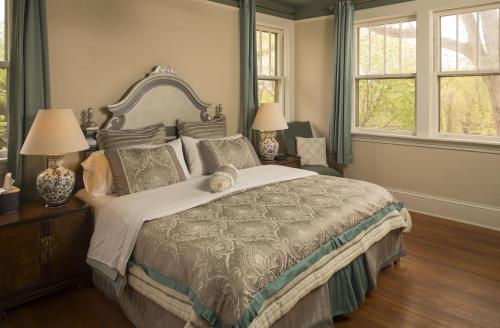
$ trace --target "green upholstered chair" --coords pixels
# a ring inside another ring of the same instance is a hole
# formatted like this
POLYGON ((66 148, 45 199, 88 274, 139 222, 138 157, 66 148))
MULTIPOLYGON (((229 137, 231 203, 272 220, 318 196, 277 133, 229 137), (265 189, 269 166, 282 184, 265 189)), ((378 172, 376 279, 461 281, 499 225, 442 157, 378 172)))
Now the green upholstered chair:
MULTIPOLYGON (((287 153, 293 155, 297 156, 296 149, 296 137, 309 138, 313 137, 311 125, 309 121, 301 122, 296 121, 288 123, 288 129, 284 131, 283 138, 287 153)), ((300 167, 306 170, 314 171, 321 175, 338 176, 343 176, 343 169, 333 158, 329 158, 328 153, 327 156, 329 167, 322 166, 318 165, 310 165, 300 167)), ((325 148, 325 153, 327 150, 325 148)))

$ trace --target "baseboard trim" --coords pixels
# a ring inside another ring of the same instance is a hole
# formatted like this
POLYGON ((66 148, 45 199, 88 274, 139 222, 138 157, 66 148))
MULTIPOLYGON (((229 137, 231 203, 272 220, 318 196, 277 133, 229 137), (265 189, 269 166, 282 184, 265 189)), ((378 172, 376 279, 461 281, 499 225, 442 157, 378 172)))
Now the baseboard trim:
POLYGON ((405 203, 406 207, 411 211, 472 225, 495 230, 500 231, 500 207, 493 206, 438 196, 416 192, 387 187, 385 187, 401 201, 405 203))

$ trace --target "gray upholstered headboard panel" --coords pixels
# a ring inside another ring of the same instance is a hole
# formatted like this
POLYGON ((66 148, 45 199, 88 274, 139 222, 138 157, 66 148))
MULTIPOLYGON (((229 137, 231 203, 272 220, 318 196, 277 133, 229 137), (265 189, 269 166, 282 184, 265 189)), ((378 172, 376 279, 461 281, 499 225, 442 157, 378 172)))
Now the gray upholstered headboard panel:
MULTIPOLYGON (((211 119, 208 110, 210 104, 201 100, 188 83, 181 79, 169 66, 161 65, 155 67, 147 76, 134 84, 117 103, 106 106, 110 116, 101 129, 110 129, 117 130, 135 128, 161 122, 167 125, 167 135, 176 136, 177 132, 175 124, 178 119, 189 121, 199 120, 206 121, 211 119)), ((84 124, 83 129, 89 143, 91 150, 97 150, 95 135, 98 129, 91 121, 84 124)))

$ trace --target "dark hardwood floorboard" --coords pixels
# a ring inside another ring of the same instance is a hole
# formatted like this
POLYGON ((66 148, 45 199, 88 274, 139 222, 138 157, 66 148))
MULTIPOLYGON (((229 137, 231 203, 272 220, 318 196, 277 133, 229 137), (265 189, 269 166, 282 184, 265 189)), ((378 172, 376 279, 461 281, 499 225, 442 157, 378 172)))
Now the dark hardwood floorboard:
MULTIPOLYGON (((500 232, 481 228, 419 214, 412 212, 413 224, 413 231, 405 236, 407 254, 398 265, 385 269, 378 277, 378 289, 368 295, 365 302, 355 313, 335 318, 335 328, 366 327, 500 327, 500 232)), ((0 327, 51 327, 56 328, 77 327, 132 327, 118 305, 108 300, 94 288, 84 289, 74 288, 8 311, 6 319, 0 322, 0 327)))

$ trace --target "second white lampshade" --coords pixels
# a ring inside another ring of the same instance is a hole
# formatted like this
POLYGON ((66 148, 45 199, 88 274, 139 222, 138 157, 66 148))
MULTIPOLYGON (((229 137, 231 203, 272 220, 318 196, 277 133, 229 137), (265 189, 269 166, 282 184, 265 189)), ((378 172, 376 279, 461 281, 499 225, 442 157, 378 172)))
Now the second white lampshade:
POLYGON ((261 104, 254 121, 252 127, 255 130, 266 131, 274 131, 288 129, 288 126, 283 113, 281 106, 277 103, 264 103, 261 104))

